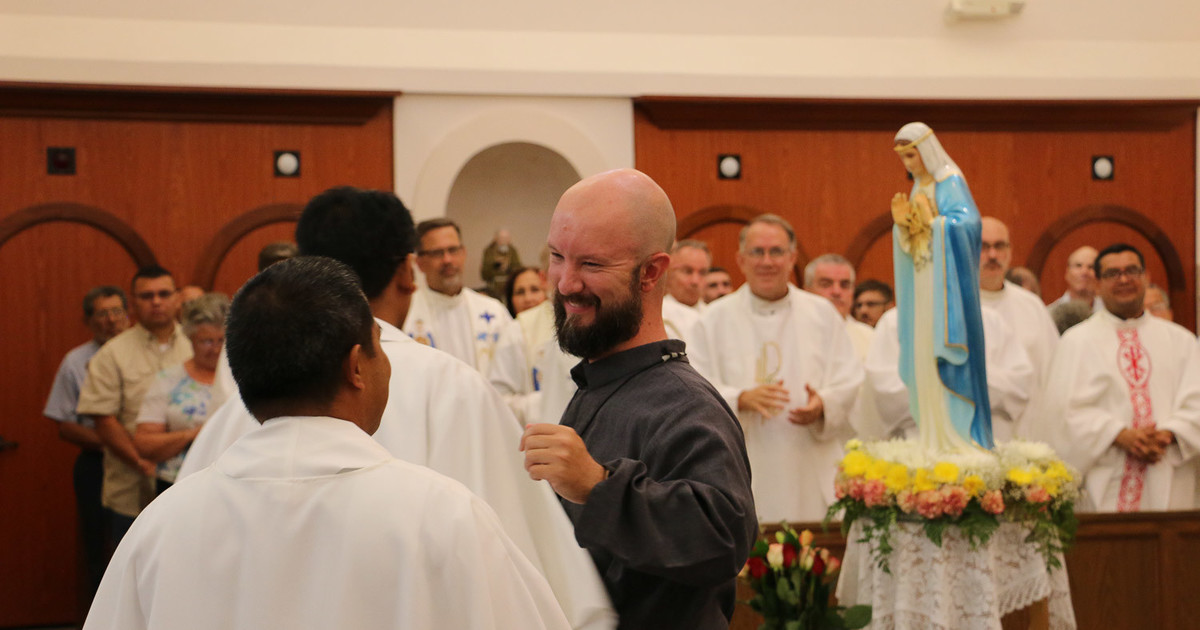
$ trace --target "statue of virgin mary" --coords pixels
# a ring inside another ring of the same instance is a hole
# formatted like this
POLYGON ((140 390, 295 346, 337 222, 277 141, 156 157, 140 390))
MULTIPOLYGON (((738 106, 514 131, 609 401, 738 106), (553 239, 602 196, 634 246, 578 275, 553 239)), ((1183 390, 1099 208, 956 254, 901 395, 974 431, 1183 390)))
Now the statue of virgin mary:
POLYGON ((979 292, 979 262, 981 242, 980 216, 962 173, 927 125, 916 121, 901 128, 894 138, 894 149, 915 181, 910 194, 898 193, 892 199, 894 259, 900 347, 900 376, 908 388, 910 409, 917 422, 922 446, 929 452, 950 452, 993 447, 979 292))

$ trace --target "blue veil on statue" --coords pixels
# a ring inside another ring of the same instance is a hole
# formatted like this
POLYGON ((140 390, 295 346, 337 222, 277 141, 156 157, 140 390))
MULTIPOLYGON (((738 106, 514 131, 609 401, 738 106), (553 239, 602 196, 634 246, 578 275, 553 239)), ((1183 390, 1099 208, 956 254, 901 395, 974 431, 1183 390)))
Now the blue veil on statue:
POLYGON ((980 217, 964 177, 928 126, 916 121, 902 127, 895 137, 894 148, 915 181, 910 196, 898 192, 892 201, 894 258, 900 349, 900 376, 908 388, 910 409, 918 425, 922 444, 929 452, 952 452, 975 448, 993 448, 993 443, 985 364, 985 349, 979 297, 980 217))

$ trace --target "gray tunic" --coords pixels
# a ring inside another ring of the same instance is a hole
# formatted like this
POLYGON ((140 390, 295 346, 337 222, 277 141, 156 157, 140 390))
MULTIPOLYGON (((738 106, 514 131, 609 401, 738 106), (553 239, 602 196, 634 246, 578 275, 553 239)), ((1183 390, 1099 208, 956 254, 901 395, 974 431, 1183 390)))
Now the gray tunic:
POLYGON ((733 413, 713 387, 688 364, 681 340, 665 340, 631 349, 592 363, 582 362, 571 371, 579 389, 564 414, 562 424, 574 428, 583 439, 591 456, 610 471, 610 477, 594 487, 585 505, 563 502, 580 544, 590 552, 609 591, 623 630, 677 628, 691 630, 727 627, 735 606, 736 576, 744 564, 758 529, 750 486, 750 470, 742 432, 733 413))

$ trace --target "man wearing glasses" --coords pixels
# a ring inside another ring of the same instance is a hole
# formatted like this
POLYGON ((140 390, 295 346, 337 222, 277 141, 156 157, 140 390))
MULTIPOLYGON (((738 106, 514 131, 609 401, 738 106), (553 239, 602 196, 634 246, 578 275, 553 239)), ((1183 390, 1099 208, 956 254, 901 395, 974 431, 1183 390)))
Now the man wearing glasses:
POLYGON ((1197 503, 1197 454, 1200 450, 1200 349, 1193 334, 1184 328, 1147 314, 1143 306, 1146 283, 1143 254, 1130 245, 1119 243, 1105 248, 1096 257, 1094 269, 1104 309, 1064 334, 1056 351, 1047 388, 1049 403, 1045 417, 1062 423, 1056 446, 1084 475, 1084 485, 1096 511, 1124 512, 1196 509, 1197 503))
POLYGON ((1012 430, 1014 437, 1035 437, 1029 431, 1037 432, 1037 427, 1029 425, 1037 421, 1035 416, 1042 385, 1047 376, 1051 359, 1059 338, 1057 329, 1041 299, 1034 294, 1005 279, 1012 260, 1012 246, 1007 225, 993 217, 982 217, 981 222, 980 280, 981 306, 992 309, 1001 315, 1022 346, 1033 366, 1033 377, 1029 394, 1029 404, 1024 414, 1015 421, 1012 430))
POLYGON ((841 315, 826 298, 802 291, 788 281, 797 259, 795 232, 786 220, 771 213, 754 218, 740 233, 737 261, 747 281, 734 293, 709 305, 692 331, 689 349, 693 366, 713 384, 741 421, 752 470, 766 473, 753 476, 753 492, 760 521, 820 521, 833 499, 833 478, 842 454, 842 443, 850 436, 849 415, 864 374, 841 315))
POLYGON ((419 342, 449 353, 467 363, 486 376, 499 334, 512 319, 504 305, 497 300, 463 286, 463 271, 466 260, 466 251, 461 242, 461 230, 451 219, 439 218, 423 221, 416 226, 419 245, 417 264, 425 277, 427 286, 418 288, 413 295, 411 306, 402 330, 419 342))
POLYGON ((141 457, 131 441, 142 401, 157 373, 164 368, 182 363, 192 356, 192 347, 176 320, 180 304, 174 280, 167 270, 155 265, 140 269, 134 276, 131 287, 136 324, 107 342, 92 358, 76 410, 79 415, 93 417, 97 434, 104 447, 104 479, 101 503, 113 513, 112 535, 114 546, 124 535, 135 518, 154 496, 155 464, 141 457))

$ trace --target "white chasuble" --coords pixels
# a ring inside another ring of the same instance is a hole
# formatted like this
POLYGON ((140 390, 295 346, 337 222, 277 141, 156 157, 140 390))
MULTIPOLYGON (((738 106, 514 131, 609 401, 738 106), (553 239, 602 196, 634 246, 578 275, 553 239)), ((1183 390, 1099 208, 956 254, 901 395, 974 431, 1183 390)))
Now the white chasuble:
POLYGON ((402 329, 412 338, 423 344, 449 353, 486 375, 500 332, 512 319, 505 306, 495 299, 465 288, 454 296, 447 296, 423 287, 413 294, 409 310, 402 329))
MULTIPOLYGON (((480 374, 452 356, 417 343, 389 323, 376 319, 381 329, 381 346, 392 364, 389 401, 374 439, 398 459, 428 467, 461 483, 489 504, 507 533, 551 585, 573 628, 614 628, 615 617, 590 555, 575 542, 573 527, 549 484, 528 479, 522 454, 517 449, 523 430, 498 394, 480 374)), ((214 415, 199 434, 180 471, 180 477, 207 466, 243 433, 254 431, 257 425, 236 396, 214 415)))
POLYGON ((566 354, 559 348, 554 329, 554 317, 552 303, 548 300, 519 314, 517 318, 501 331, 489 369, 488 380, 496 388, 521 424, 539 422, 558 423, 576 388, 569 374, 570 368, 579 363, 579 359, 566 354))
POLYGON ((820 521, 834 498, 833 482, 845 439, 851 435, 848 415, 864 376, 847 332, 844 320, 825 298, 806 293, 790 285, 787 297, 772 303, 756 298, 745 285, 736 292, 711 304, 692 330, 688 353, 693 366, 714 385, 741 421, 753 475, 752 488, 760 521, 820 521), (739 393, 766 383, 780 380, 791 396, 785 410, 766 419, 756 412, 736 410, 739 393), (806 383, 816 390, 824 402, 824 419, 806 427, 789 422, 787 410, 807 405, 806 383))
POLYGON ((425 468, 397 460, 357 426, 331 417, 276 418, 236 442, 214 465, 175 484, 142 512, 115 552, 87 618, 85 629, 258 630, 264 628, 381 630, 399 628, 565 629, 569 626, 544 579, 506 535, 492 510, 460 484, 425 468))
POLYGON ((1013 425, 1014 437, 1024 439, 1045 440, 1044 419, 1037 415, 1041 398, 1059 336, 1058 331, 1045 305, 1038 296, 1006 280, 1001 291, 980 290, 981 306, 999 313, 1012 330, 1016 341, 1020 343, 1028 356, 1034 371, 1034 377, 1030 393, 1030 401, 1024 414, 1013 425))
POLYGON ((1104 512, 1125 511, 1188 510, 1200 507, 1197 491, 1197 454, 1200 450, 1200 351, 1193 335, 1181 326, 1147 315, 1124 321, 1104 309, 1065 333, 1057 347, 1046 389, 1044 418, 1059 422, 1053 444, 1062 456, 1083 473, 1087 499, 1082 505, 1104 512), (1149 425, 1175 433, 1175 439, 1159 462, 1135 467, 1124 450, 1112 444, 1122 429, 1149 425), (1123 486, 1128 496, 1122 501, 1123 486))

